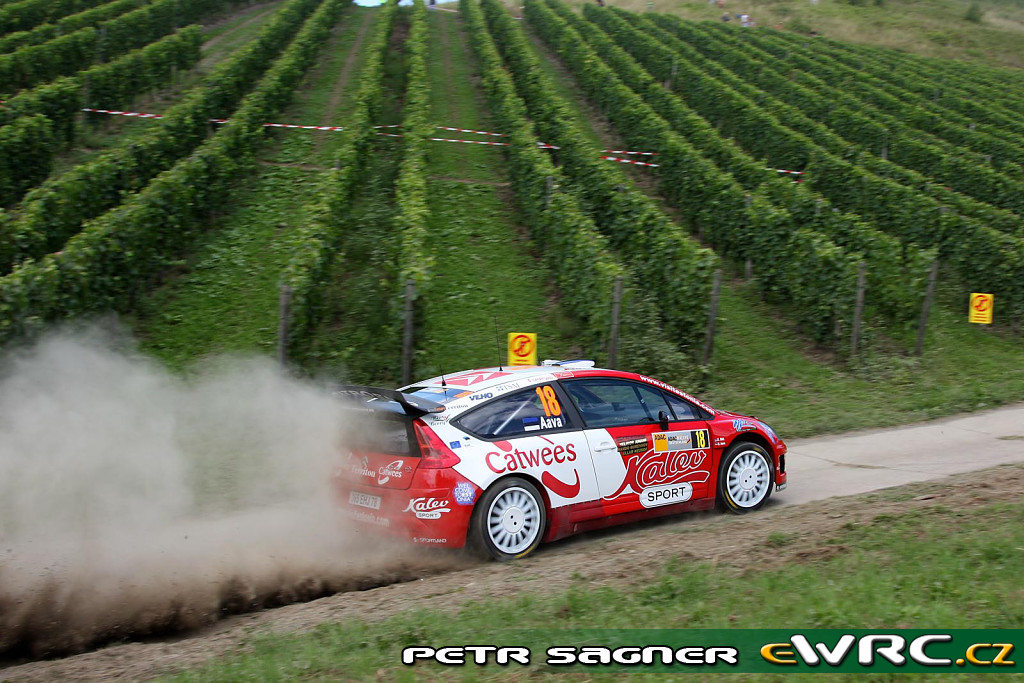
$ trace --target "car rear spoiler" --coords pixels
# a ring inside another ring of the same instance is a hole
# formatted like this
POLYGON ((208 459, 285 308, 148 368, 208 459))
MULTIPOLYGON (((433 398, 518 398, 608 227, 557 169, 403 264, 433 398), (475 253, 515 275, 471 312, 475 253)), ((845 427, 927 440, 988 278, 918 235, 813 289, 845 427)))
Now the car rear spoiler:
POLYGON ((439 413, 445 410, 444 405, 389 389, 358 385, 336 385, 332 392, 335 397, 346 400, 362 402, 364 407, 373 408, 365 405, 371 401, 378 400, 390 401, 398 404, 406 415, 413 418, 432 413, 439 413))

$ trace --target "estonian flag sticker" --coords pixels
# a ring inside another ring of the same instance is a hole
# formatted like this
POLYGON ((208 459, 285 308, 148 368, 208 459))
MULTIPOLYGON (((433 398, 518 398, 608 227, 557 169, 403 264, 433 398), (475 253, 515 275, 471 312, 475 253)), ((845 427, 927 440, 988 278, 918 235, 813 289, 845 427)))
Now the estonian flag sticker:
POLYGON ((527 417, 522 419, 523 426, 525 431, 537 431, 541 429, 540 421, 540 417, 527 417))

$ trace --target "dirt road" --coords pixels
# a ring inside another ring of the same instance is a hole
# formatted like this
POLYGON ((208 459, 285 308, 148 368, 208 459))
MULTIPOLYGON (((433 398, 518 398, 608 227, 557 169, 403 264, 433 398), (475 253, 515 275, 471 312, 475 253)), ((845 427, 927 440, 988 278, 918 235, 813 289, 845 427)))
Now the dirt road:
POLYGON ((899 428, 801 440, 790 442, 790 486, 759 513, 742 517, 712 513, 684 515, 665 521, 625 527, 552 544, 526 560, 509 564, 467 562, 463 567, 406 572, 399 583, 231 618, 186 636, 154 642, 122 644, 60 660, 35 662, 0 669, 0 680, 97 680, 115 677, 142 679, 176 671, 243 649, 254 631, 293 632, 307 630, 322 622, 352 619, 380 620, 413 607, 453 613, 469 601, 489 599, 492 595, 514 596, 518 591, 556 592, 568 589, 582 572, 590 585, 628 585, 646 582, 672 556, 733 566, 761 565, 819 556, 822 542, 846 524, 868 524, 879 515, 892 515, 936 505, 965 508, 1001 500, 1019 500, 1024 481, 1024 404, 1007 408, 899 428), (763 544, 765 537, 781 530, 791 539, 783 548, 763 544), (862 494, 916 481, 902 488, 862 494))
POLYGON ((1024 462, 1024 404, 1000 409, 895 428, 857 432, 789 442, 788 469, 791 486, 775 500, 785 504, 800 504, 832 497, 856 494, 893 486, 989 468, 997 465, 1024 462))

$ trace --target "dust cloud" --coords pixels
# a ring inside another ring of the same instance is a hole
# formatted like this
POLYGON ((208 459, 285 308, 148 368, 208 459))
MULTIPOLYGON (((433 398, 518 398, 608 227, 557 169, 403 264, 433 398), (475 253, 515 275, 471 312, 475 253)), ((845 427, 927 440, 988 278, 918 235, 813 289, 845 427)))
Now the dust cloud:
POLYGON ((225 615, 413 578, 454 560, 435 556, 428 560, 347 527, 330 501, 329 480, 348 430, 356 429, 324 387, 289 378, 267 359, 229 359, 211 362, 185 380, 134 351, 125 334, 97 328, 57 333, 0 361, 0 656, 33 658, 73 653, 114 639, 171 633, 211 623, 225 615))

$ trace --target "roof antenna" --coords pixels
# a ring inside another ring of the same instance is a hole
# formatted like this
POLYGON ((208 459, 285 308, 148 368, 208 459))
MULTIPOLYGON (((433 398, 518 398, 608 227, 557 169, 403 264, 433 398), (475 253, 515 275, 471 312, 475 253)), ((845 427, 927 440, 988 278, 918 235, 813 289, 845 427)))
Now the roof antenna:
POLYGON ((443 388, 447 388, 446 380, 445 379, 443 367, 441 367, 441 385, 443 388))
POLYGON ((495 335, 497 355, 499 363, 499 372, 503 372, 503 367, 501 363, 500 340, 500 336, 498 331, 498 327, 497 318, 495 314, 493 317, 495 329, 495 335))

